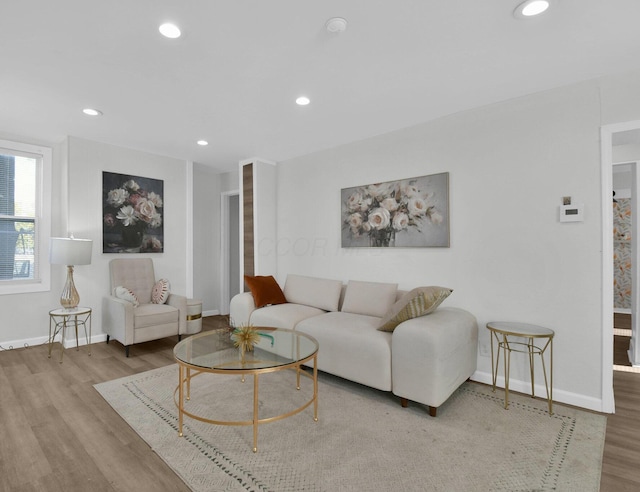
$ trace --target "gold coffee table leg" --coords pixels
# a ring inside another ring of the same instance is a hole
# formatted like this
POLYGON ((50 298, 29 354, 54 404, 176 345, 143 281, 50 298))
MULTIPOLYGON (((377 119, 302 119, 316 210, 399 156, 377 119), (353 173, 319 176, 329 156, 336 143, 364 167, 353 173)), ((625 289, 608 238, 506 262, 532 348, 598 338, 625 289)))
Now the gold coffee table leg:
POLYGON ((253 414, 253 453, 257 452, 257 446, 258 424, 258 375, 257 372, 254 376, 254 391, 253 414))
POLYGON ((314 359, 313 377, 314 391, 314 421, 318 422, 318 389, 317 366, 317 355, 314 359))
POLYGON ((178 400, 179 416, 178 423, 179 431, 178 433, 179 437, 183 437, 183 407, 184 403, 183 399, 184 395, 184 391, 183 387, 184 381, 184 367, 179 363, 179 391, 178 400))

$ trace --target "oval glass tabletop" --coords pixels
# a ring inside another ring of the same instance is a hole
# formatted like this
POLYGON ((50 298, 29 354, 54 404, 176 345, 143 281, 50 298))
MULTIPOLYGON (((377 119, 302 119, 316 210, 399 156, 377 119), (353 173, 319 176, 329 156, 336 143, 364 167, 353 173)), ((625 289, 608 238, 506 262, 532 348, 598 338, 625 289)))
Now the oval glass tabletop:
POLYGON ((189 337, 179 342, 174 348, 174 356, 178 361, 198 368, 218 370, 241 371, 260 369, 266 369, 296 363, 311 357, 318 351, 318 343, 313 337, 293 330, 276 328, 255 327, 260 336, 259 342, 254 346, 252 351, 245 352, 243 361, 239 348, 235 347, 230 333, 225 330, 210 331, 189 337))

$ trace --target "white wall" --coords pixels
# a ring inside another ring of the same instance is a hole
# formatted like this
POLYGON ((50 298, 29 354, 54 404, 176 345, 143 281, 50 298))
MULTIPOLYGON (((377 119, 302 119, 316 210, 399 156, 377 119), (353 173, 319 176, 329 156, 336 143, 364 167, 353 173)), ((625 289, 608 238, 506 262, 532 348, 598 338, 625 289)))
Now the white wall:
MULTIPOLYGON (((492 320, 513 320, 543 325, 555 329, 554 398, 591 408, 599 408, 602 391, 601 262, 602 229, 600 211, 600 97, 598 83, 590 82, 501 103, 462 113, 411 128, 283 162, 278 164, 278 279, 283 282, 288 272, 335 278, 398 282, 403 289, 423 285, 443 285, 455 289, 445 305, 464 307, 477 317, 480 328, 480 344, 487 344, 489 339, 485 324, 492 320), (424 249, 340 249, 340 188, 444 172, 450 172, 451 248, 424 249), (585 222, 559 224, 558 211, 563 195, 585 205, 585 222)), ((512 357, 512 380, 529 381, 525 357, 512 357)), ((489 356, 478 356, 478 376, 488 381, 492 370, 489 356)))
POLYGON ((220 175, 207 166, 196 164, 194 168, 193 206, 194 226, 194 297, 203 300, 203 312, 220 312, 220 305, 220 222, 220 200, 221 184, 220 175))
MULTIPOLYGON (((64 235, 72 231, 76 237, 92 239, 94 243, 92 265, 76 267, 73 277, 81 297, 81 304, 93 307, 93 334, 101 334, 101 306, 103 296, 109 294, 110 286, 108 264, 112 258, 147 256, 153 258, 156 277, 169 279, 172 292, 183 293, 187 292, 187 254, 187 224, 191 219, 187 214, 187 201, 191 199, 187 181, 187 162, 176 159, 159 156, 73 137, 68 137, 68 144, 68 228, 54 229, 54 235, 64 235), (147 177, 164 180, 163 212, 164 226, 164 252, 153 254, 102 254, 102 175, 103 171, 147 177)), ((52 282, 53 290, 61 289, 64 279, 52 282)))

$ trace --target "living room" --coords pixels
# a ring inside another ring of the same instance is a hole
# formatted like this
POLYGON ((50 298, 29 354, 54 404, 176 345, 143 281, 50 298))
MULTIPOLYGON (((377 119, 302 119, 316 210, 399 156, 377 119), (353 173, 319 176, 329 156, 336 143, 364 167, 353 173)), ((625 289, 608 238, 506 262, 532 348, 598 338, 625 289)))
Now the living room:
MULTIPOLYGON (((612 376, 607 367, 611 346, 605 344, 612 327, 607 325, 603 292, 609 292, 603 277, 603 241, 607 224, 603 218, 601 127, 640 120, 640 73, 630 63, 627 70, 600 71, 598 76, 558 84, 552 88, 521 94, 478 107, 460 107, 436 118, 412 121, 385 132, 342 141, 327 128, 327 145, 303 154, 292 153, 276 163, 276 189, 272 190, 277 212, 273 237, 265 237, 259 254, 276 254, 276 271, 258 271, 264 275, 272 274, 282 283, 290 273, 346 280, 397 282, 402 289, 423 285, 441 285, 454 289, 446 305, 464 308, 474 314, 480 327, 495 319, 524 321, 554 328, 554 398, 559 402, 606 413, 613 411, 612 376), (340 246, 340 190, 347 187, 449 172, 450 248, 345 249, 340 246), (584 205, 584 221, 575 223, 560 223, 558 213, 564 196, 584 205)), ((102 171, 131 174, 163 180, 165 197, 165 252, 152 255, 157 273, 170 280, 172 291, 202 299, 205 313, 226 313, 229 307, 221 305, 220 226, 220 194, 240 189, 238 161, 254 157, 253 153, 242 155, 223 169, 186 157, 178 158, 104 142, 98 130, 79 137, 61 127, 63 138, 49 139, 30 134, 23 122, 1 118, 0 139, 52 147, 51 236, 73 235, 94 240, 92 265, 76 267, 74 276, 83 304, 93 307, 93 342, 103 342, 100 307, 109 285, 108 261, 114 256, 102 253, 102 171)), ((0 296, 1 324, 0 345, 17 347, 46 342, 49 310, 57 306, 65 275, 64 267, 44 265, 51 271, 50 289, 43 292, 0 296)), ((478 367, 473 379, 487 384, 491 377, 491 360, 487 352, 489 333, 480 329, 478 367)), ((528 379, 527 361, 514 360, 511 377, 524 388, 528 379)), ((258 154, 259 159, 274 160, 271 155, 258 154)), ((587 56, 575 50, 573 57, 587 56)))

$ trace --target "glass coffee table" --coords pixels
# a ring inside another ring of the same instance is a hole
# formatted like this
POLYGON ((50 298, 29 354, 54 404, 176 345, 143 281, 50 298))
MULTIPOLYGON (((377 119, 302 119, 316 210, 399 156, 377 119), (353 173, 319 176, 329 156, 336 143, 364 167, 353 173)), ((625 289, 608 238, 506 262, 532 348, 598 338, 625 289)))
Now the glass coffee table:
POLYGON ((179 383, 174 393, 174 399, 179 411, 179 436, 183 436, 183 419, 184 415, 206 423, 221 425, 253 426, 253 451, 257 452, 258 425, 275 421, 295 415, 314 404, 314 421, 317 421, 318 392, 317 377, 317 361, 318 343, 313 337, 294 330, 264 327, 254 327, 260 335, 260 341, 242 359, 239 349, 235 348, 228 332, 210 331, 198 334, 181 341, 174 347, 174 356, 179 366, 179 383), (216 420, 192 413, 185 408, 185 400, 190 400, 191 378, 208 373, 238 376, 244 383, 246 375, 253 375, 253 420, 237 421, 228 421, 216 420), (300 390, 300 376, 307 377, 313 380, 313 396, 301 406, 283 414, 261 419, 258 414, 258 396, 260 375, 292 368, 296 373, 296 389, 300 390), (313 370, 312 375, 301 369, 301 365, 309 361, 313 361, 313 370))

